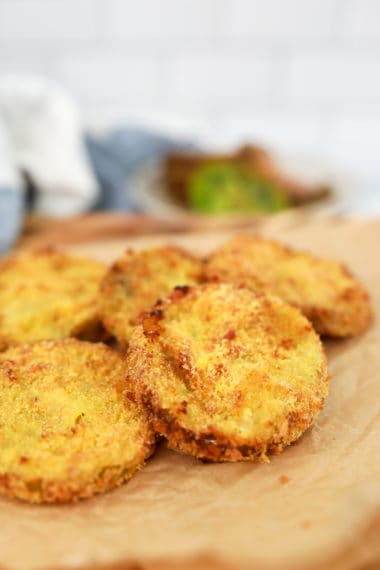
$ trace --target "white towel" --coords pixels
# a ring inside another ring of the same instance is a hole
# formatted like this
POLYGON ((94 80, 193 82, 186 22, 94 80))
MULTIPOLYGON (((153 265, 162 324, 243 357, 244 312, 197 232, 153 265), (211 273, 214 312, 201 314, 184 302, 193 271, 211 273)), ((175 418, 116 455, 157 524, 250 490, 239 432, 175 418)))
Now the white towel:
POLYGON ((53 83, 36 77, 6 77, 0 80, 0 145, 7 149, 0 160, 0 190, 11 183, 15 188, 20 186, 19 172, 26 171, 37 188, 37 195, 34 210, 40 213, 59 216, 76 214, 88 210, 98 198, 99 190, 82 139, 82 130, 78 110, 72 98, 61 88, 53 83))

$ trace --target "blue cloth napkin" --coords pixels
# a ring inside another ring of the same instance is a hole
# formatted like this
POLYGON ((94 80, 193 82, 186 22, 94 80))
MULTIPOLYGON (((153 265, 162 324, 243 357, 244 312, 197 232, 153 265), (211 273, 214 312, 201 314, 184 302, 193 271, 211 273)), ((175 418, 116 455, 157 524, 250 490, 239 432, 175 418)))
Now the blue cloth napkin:
POLYGON ((131 127, 118 129, 105 138, 97 138, 90 135, 86 135, 86 145, 101 191, 101 197, 95 207, 98 210, 122 210, 137 211, 138 207, 136 203, 133 186, 130 181, 134 174, 146 161, 162 157, 170 150, 189 150, 195 148, 190 142, 176 140, 138 128, 131 127))
POLYGON ((12 245, 16 239, 19 233, 21 228, 24 210, 24 191, 20 188, 11 188, 3 186, 0 186, 0 254, 5 253, 12 245))

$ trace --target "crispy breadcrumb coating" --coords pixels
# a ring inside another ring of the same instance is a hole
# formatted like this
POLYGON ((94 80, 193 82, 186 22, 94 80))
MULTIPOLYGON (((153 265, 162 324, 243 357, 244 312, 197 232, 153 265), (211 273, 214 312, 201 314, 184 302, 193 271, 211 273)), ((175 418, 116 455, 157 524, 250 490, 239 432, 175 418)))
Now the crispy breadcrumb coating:
POLYGON ((243 284, 254 290, 270 293, 299 308, 312 322, 319 334, 340 337, 351 336, 362 332, 368 327, 372 319, 372 311, 369 296, 363 285, 342 265, 332 261, 315 257, 307 253, 296 251, 277 242, 246 235, 242 235, 234 238, 224 244, 210 257, 206 266, 206 274, 208 281, 231 282, 238 284, 243 284))
POLYGON ((101 284, 99 296, 99 313, 105 328, 118 340, 121 345, 126 345, 140 313, 152 305, 156 300, 169 294, 176 285, 191 285, 198 284, 203 278, 203 263, 199 260, 184 250, 176 247, 161 247, 138 251, 127 250, 124 255, 113 264, 106 274, 101 284))
POLYGON ((43 250, 16 254, 4 259, 0 264, 0 350, 16 344, 45 339, 56 339, 72 336, 90 340, 98 340, 103 331, 97 314, 96 301, 99 284, 105 272, 105 265, 97 261, 49 250, 43 250))
POLYGON ((0 419, 0 492, 5 495, 36 503, 44 502, 59 503, 78 500, 113 488, 128 480, 150 454, 153 448, 154 436, 142 408, 127 397, 126 360, 101 343, 90 343, 73 339, 41 341, 32 344, 13 347, 0 354, 0 386, 1 396, 0 419))
POLYGON ((310 425, 321 409, 328 392, 328 378, 326 360, 320 340, 307 319, 295 308, 274 297, 229 284, 209 284, 191 288, 178 288, 167 298, 141 317, 141 324, 134 329, 128 351, 129 377, 137 398, 148 407, 155 430, 167 438, 169 447, 203 459, 215 461, 234 461, 258 458, 266 461, 268 453, 278 453, 287 445, 297 440, 310 425))

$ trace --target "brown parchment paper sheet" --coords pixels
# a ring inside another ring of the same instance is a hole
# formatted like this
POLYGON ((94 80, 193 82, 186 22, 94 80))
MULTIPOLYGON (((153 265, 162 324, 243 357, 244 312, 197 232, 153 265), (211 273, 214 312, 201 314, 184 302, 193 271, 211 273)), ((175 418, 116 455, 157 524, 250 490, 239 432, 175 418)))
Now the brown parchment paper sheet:
MULTIPOLYGON (((8 569, 35 569, 168 570, 178 569, 227 570, 371 569, 380 568, 380 274, 380 221, 309 220, 301 221, 280 218, 262 225, 261 232, 280 239, 286 243, 346 262, 370 289, 377 319, 369 332, 355 339, 325 343, 333 378, 326 406, 313 427, 293 446, 267 464, 204 464, 161 447, 146 467, 127 484, 114 492, 70 506, 32 506, 4 499, 0 499, 0 567, 8 569), (279 478, 284 475, 290 480, 282 484, 279 478)), ((158 237, 94 244, 72 248, 110 261, 127 246, 143 246, 167 242, 182 244, 199 253, 208 251, 228 237, 227 233, 215 233, 158 237)))

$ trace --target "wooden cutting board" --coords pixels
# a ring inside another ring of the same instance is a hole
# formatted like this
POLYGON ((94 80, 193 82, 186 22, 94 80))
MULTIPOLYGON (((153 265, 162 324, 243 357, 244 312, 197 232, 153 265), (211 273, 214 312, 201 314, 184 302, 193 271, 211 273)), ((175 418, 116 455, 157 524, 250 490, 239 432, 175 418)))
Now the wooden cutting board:
MULTIPOLYGON (((380 364, 380 326, 378 320, 380 305, 380 265, 378 261, 378 245, 380 241, 380 221, 310 219, 306 221, 282 218, 260 225, 260 232, 294 246, 346 262, 369 289, 374 303, 376 319, 371 329, 360 337, 344 341, 328 341, 325 345, 333 378, 326 406, 313 427, 298 442, 268 463, 204 464, 161 447, 145 468, 123 487, 107 494, 69 506, 34 506, 4 499, 0 499, 0 566, 5 569, 32 570, 105 569, 152 570, 194 569, 207 570, 340 570, 380 568, 380 364)), ((126 248, 171 243, 182 245, 197 253, 207 253, 232 234, 233 230, 213 230, 182 234, 141 236, 71 245, 70 250, 97 257, 110 262, 126 248)))

